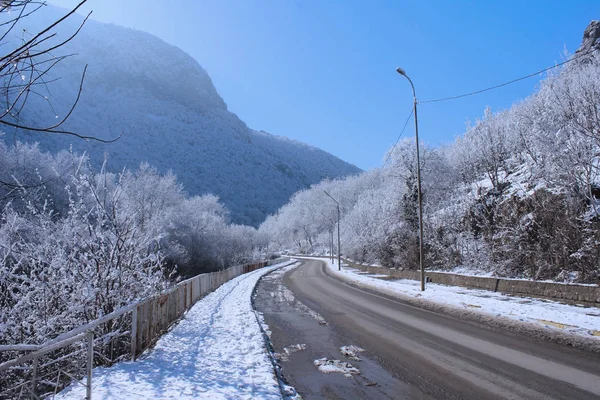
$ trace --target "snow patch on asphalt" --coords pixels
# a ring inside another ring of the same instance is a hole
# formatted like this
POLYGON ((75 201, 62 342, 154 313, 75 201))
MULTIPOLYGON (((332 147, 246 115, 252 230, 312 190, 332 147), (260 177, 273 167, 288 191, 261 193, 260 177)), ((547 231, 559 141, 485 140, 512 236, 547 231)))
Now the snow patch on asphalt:
MULTIPOLYGON (((278 302, 286 302, 286 301, 291 303, 295 301, 295 297, 293 293, 283 285, 278 285, 278 290, 275 292, 269 292, 270 296, 278 302)), ((274 281, 281 280, 286 273, 294 269, 300 265, 299 263, 295 263, 295 264, 276 270, 267 275, 262 278, 265 281, 274 281)))
POLYGON ((306 349, 306 344, 297 344, 289 346, 288 346, 283 349, 283 353, 276 353, 274 354, 277 359, 283 362, 285 362, 289 361, 289 355, 290 355, 296 352, 301 351, 306 349))
POLYGON ((364 349, 354 345, 350 345, 348 346, 344 346, 340 347, 340 352, 345 356, 355 361, 360 361, 360 358, 358 357, 358 353, 364 352, 364 349))
POLYGON ((297 301, 297 306, 300 310, 309 315, 316 320, 321 325, 328 325, 328 322, 318 313, 314 311, 299 301, 297 301))
MULTIPOLYGON (((327 321, 318 313, 314 311, 297 299, 295 297, 292 291, 288 289, 285 285, 281 284, 275 292, 270 292, 270 296, 274 298, 278 302, 282 302, 295 303, 296 308, 315 319, 320 325, 328 325, 327 321)), ((263 280, 268 281, 272 281, 281 280, 284 274, 300 265, 296 264, 275 271, 263 277, 263 280)))
POLYGON ((296 344, 284 348, 284 352, 288 355, 306 349, 306 344, 296 344))
POLYGON ((301 264, 297 262, 282 268, 277 269, 268 274, 262 277, 264 278, 261 279, 268 281, 274 281, 280 279, 288 272, 298 267, 301 264))
MULTIPOLYGON (((142 399, 281 399, 282 389, 276 377, 263 340, 259 324, 252 314, 251 295, 260 277, 286 264, 282 263, 236 277, 197 302, 174 328, 159 339, 155 347, 147 352, 135 362, 121 362, 109 368, 95 368, 93 372, 92 389, 94 398, 123 400, 142 399)), ((55 397, 59 399, 80 399, 85 397, 85 387, 76 382, 55 397)))
POLYGON ((360 370, 355 367, 351 364, 347 362, 338 360, 331 360, 326 358, 322 358, 314 361, 314 365, 322 372, 327 373, 341 373, 347 377, 351 377, 354 375, 360 374, 360 370))
POLYGON ((271 292, 269 293, 271 297, 275 299, 275 301, 280 302, 287 302, 291 303, 295 301, 295 297, 293 293, 283 285, 279 285, 281 286, 278 286, 278 290, 275 292, 271 292))

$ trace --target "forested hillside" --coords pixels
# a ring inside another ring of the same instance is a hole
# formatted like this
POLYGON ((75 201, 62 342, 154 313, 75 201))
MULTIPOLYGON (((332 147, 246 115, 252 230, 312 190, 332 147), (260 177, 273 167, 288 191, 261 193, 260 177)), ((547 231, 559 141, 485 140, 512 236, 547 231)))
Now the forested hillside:
MULTIPOLYGON (((335 178, 357 173, 359 169, 321 150, 296 141, 248 128, 237 116, 229 111, 224 101, 217 92, 207 72, 188 54, 147 33, 88 20, 77 35, 57 52, 61 55, 74 55, 55 65, 44 77, 44 82, 52 82, 47 86, 36 85, 36 95, 29 96, 28 105, 19 116, 19 122, 31 126, 48 126, 65 117, 77 96, 84 66, 88 65, 79 103, 62 128, 82 135, 105 139, 121 138, 113 143, 105 144, 94 141, 83 141, 71 136, 8 130, 3 138, 9 145, 18 141, 39 142, 40 149, 54 153, 71 148, 78 153, 86 152, 94 168, 99 168, 108 156, 107 171, 118 173, 125 168, 136 169, 143 162, 148 162, 161 173, 172 171, 190 195, 215 194, 226 205, 234 222, 257 226, 264 218, 286 202, 293 193, 325 178, 335 178)), ((46 6, 19 22, 19 27, 34 32, 63 15, 65 10, 46 6)), ((74 33, 83 19, 76 14, 57 26, 57 35, 46 43, 63 40, 74 33)), ((6 40, 18 43, 22 34, 10 34, 6 40)))
MULTIPOLYGON (((600 24, 594 20, 585 32, 582 47, 569 58, 573 60, 550 72, 535 94, 508 109, 496 111, 486 108, 482 117, 467 127, 466 132, 448 146, 434 147, 421 144, 421 160, 424 199, 425 263, 428 268, 445 269, 461 267, 502 276, 589 282, 600 278, 600 45, 600 24)), ((341 203, 342 254, 362 262, 378 262, 389 267, 414 268, 418 266, 418 223, 414 140, 406 139, 390 150, 391 163, 381 171, 367 172, 358 177, 323 182, 295 195, 290 202, 263 223, 260 228, 280 247, 309 252, 328 249, 335 220, 335 205, 322 191, 327 191, 341 203)))
POLYGON ((186 53, 146 33, 95 22, 39 2, 9 2, 0 6, 0 35, 3 39, 0 81, 6 108, 0 117, 4 129, 0 133, 0 343, 40 343, 172 284, 177 279, 266 257, 260 250, 266 243, 254 227, 296 191, 322 179, 355 173, 360 170, 321 150, 284 138, 252 130, 227 109, 205 70, 186 53), (40 130, 15 129, 14 125, 40 130), (119 137, 114 143, 102 143, 119 137))

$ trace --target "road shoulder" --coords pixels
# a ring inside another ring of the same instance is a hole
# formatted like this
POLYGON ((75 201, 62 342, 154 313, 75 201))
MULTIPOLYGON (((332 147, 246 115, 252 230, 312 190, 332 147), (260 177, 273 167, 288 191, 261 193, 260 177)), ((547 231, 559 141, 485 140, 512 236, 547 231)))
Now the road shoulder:
POLYGON ((600 340, 545 327, 541 325, 478 311, 473 309, 465 309, 427 299, 409 296, 400 292, 383 287, 375 281, 371 282, 365 279, 357 279, 346 273, 338 271, 336 266, 329 265, 328 261, 319 258, 324 267, 323 271, 327 275, 341 281, 350 286, 392 299, 414 307, 473 323, 495 330, 507 331, 519 335, 527 336, 536 340, 568 346, 590 353, 600 353, 600 340))

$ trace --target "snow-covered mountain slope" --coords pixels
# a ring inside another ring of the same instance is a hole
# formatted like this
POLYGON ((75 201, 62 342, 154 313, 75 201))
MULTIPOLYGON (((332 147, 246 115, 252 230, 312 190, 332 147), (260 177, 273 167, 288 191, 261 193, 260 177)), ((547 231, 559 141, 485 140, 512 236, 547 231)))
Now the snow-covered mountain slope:
MULTIPOLYGON (((232 221, 255 225, 286 202, 293 193, 325 178, 334 178, 357 173, 359 169, 317 148, 282 137, 251 129, 228 109, 205 70, 188 54, 147 33, 90 20, 73 40, 57 51, 61 54, 77 53, 77 55, 61 62, 49 74, 48 79, 61 78, 49 85, 48 102, 41 96, 31 97, 21 120, 36 126, 48 126, 65 115, 76 96, 84 66, 88 64, 81 100, 64 128, 83 135, 109 139, 123 133, 122 138, 111 144, 83 141, 69 136, 6 131, 5 140, 38 141, 42 148, 53 152, 71 147, 78 152, 88 151, 94 163, 99 165, 108 154, 108 169, 118 172, 126 167, 134 169, 145 160, 163 172, 172 169, 190 195, 212 193, 218 195, 231 212, 232 221)), ((31 32, 66 12, 49 6, 27 18, 23 23, 31 32)), ((82 18, 74 15, 59 27, 59 39, 68 37, 77 27, 82 18)))

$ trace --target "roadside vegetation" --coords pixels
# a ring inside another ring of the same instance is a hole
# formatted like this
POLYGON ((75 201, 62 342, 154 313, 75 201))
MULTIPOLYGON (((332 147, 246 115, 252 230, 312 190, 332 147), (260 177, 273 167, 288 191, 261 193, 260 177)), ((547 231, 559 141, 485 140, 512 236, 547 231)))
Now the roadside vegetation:
MULTIPOLYGON (((111 312, 133 301, 158 292, 181 278, 257 259, 258 235, 255 228, 230 223, 229 212, 214 195, 188 196, 173 173, 161 174, 144 162, 137 170, 120 169, 120 173, 109 173, 111 160, 106 157, 100 168, 93 167, 89 154, 63 150, 55 155, 41 151, 36 144, 24 144, 15 139, 5 141, 0 130, 0 344, 38 344, 111 312)), ((86 0, 67 12, 33 0, 0 1, 0 36, 5 39, 0 56, 0 89, 6 109, 0 115, 0 124, 5 132, 22 131, 105 143, 119 140, 119 136, 106 140, 95 136, 98 132, 69 131, 64 125, 79 102, 85 80, 87 67, 77 74, 65 74, 64 78, 78 87, 66 111, 49 124, 26 123, 23 116, 42 105, 55 112, 49 89, 55 89, 59 77, 49 78, 51 72, 75 54, 68 53, 68 45, 80 32, 88 20, 77 17, 75 23, 70 19, 86 0), (30 24, 40 29, 29 29, 30 24)))
POLYGON ((10 148, 0 143, 0 180, 14 183, 0 186, 0 341, 4 343, 40 343, 72 328, 95 319, 135 300, 160 291, 176 279, 251 261, 259 256, 253 251, 257 245, 258 236, 255 228, 229 224, 227 211, 214 195, 187 197, 174 175, 159 175, 154 168, 144 164, 137 170, 114 174, 106 172, 106 168, 96 171, 89 165, 87 157, 64 152, 54 156, 40 152, 36 146, 20 144, 10 148))
MULTIPOLYGON (((598 50, 591 48, 545 78, 535 94, 508 109, 495 111, 487 108, 481 118, 468 125, 464 134, 447 146, 433 147, 421 143, 421 162, 424 199, 425 263, 427 267, 448 270, 459 266, 499 276, 584 282, 596 282, 600 277, 600 61, 598 50)), ((325 190, 340 202, 342 254, 359 262, 375 263, 394 268, 418 268, 419 253, 415 140, 405 139, 389 150, 387 167, 340 180, 325 181, 295 195, 290 202, 263 223, 259 229, 279 248, 306 253, 326 253, 331 247, 337 216, 334 202, 325 195, 325 190)))

